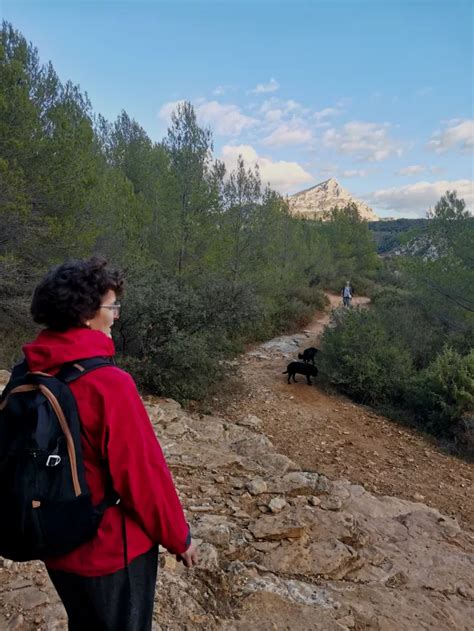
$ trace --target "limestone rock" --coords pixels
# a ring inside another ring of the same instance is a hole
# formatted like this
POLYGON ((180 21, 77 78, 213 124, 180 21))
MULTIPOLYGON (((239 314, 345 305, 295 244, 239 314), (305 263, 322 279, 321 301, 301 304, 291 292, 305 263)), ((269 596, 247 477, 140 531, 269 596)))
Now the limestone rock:
POLYGON ((234 613, 239 617, 232 621, 225 621, 218 631, 251 631, 255 630, 264 631, 290 630, 295 631, 341 631, 342 627, 332 618, 332 611, 322 606, 317 607, 318 612, 315 616, 315 604, 310 602, 304 602, 288 599, 289 590, 271 591, 277 588, 269 583, 268 588, 254 586, 255 592, 247 596, 239 603, 234 613))
POLYGON ((1 627, 6 629, 6 631, 21 631, 24 627, 24 617, 21 613, 16 615, 14 615, 7 623, 6 621, 6 625, 1 627))
POLYGON ((279 513, 287 504, 287 502, 282 498, 274 498, 269 502, 268 506, 271 512, 274 513, 279 513))
POLYGON ((255 496, 267 492, 267 483, 261 478, 255 478, 249 482, 246 486, 250 494, 255 496))
POLYGON ((305 528, 304 524, 292 517, 287 515, 280 515, 276 516, 270 515, 264 515, 249 525, 249 529, 253 536, 257 539, 274 540, 298 538, 303 535, 305 528))
POLYGON ((231 532, 229 527, 225 524, 220 523, 208 529, 207 536, 208 540, 214 544, 219 547, 223 547, 228 546, 231 538, 231 532))
POLYGON ((283 336, 261 344, 259 348, 265 351, 272 351, 289 357, 295 354, 298 350, 300 345, 306 340, 306 336, 302 335, 295 335, 293 336, 283 336))
POLYGON ((354 616, 352 615, 348 615, 337 619, 337 623, 343 628, 348 629, 352 629, 356 626, 356 622, 354 616))
MULTIPOLYGON (((169 554, 159 572, 155 611, 156 629, 195 629, 199 631, 238 631, 278 629, 336 631, 351 629, 386 631, 393 629, 441 629, 448 631, 466 631, 472 627, 474 540, 454 520, 421 503, 370 494, 364 487, 344 480, 333 481, 315 472, 301 471, 297 465, 276 451, 270 439, 262 434, 257 420, 236 424, 216 416, 187 413, 179 404, 168 399, 147 398, 146 403, 166 455, 183 502, 201 560, 197 567, 189 572, 169 554)), ((0 629, 67 631, 66 614, 41 562, 15 563, 0 559, 0 629)), ((282 344, 295 345, 292 336, 267 349, 268 357, 276 357, 282 344)))
POLYGON ((356 199, 333 178, 331 178, 310 188, 297 193, 289 197, 289 206, 292 214, 301 216, 312 219, 319 218, 324 218, 325 213, 331 211, 334 207, 343 208, 352 203, 356 206, 359 213, 362 219, 370 221, 377 221, 378 217, 368 205, 364 202, 356 199))
POLYGON ((154 397, 150 397, 145 400, 145 406, 153 424, 163 425, 165 426, 172 421, 181 419, 184 413, 183 409, 179 403, 171 399, 162 398, 158 399, 154 397))
POLYGON ((219 568, 219 554, 215 546, 209 543, 202 543, 199 547, 199 568, 209 570, 215 570, 219 568))
POLYGON ((331 488, 325 484, 326 478, 316 473, 296 471, 288 473, 281 477, 275 478, 269 481, 268 490, 273 493, 284 493, 292 495, 312 495, 322 489, 331 488))
POLYGON ((324 541, 314 541, 309 544, 302 540, 294 542, 285 542, 276 549, 264 555, 263 564, 271 571, 291 575, 298 574, 312 576, 323 576, 328 579, 337 580, 343 579, 348 572, 358 567, 363 563, 356 551, 335 538, 324 541))
POLYGON ((30 610, 42 605, 49 603, 49 598, 46 593, 33 586, 29 586, 1 594, 5 602, 13 604, 24 610, 30 610))
POLYGON ((239 421, 239 424, 252 429, 261 429, 262 425, 262 420, 256 416, 251 414, 250 414, 245 417, 239 421))
POLYGON ((341 498, 335 495, 331 495, 323 498, 320 505, 323 510, 327 510, 336 511, 340 510, 342 507, 342 502, 341 498))

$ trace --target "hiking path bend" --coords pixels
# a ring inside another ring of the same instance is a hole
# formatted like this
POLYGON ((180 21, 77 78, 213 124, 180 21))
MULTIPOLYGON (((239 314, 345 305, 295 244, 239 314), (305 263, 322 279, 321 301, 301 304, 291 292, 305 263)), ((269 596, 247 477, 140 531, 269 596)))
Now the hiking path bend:
MULTIPOLYGON (((250 413, 262 419, 264 432, 271 439, 276 449, 296 462, 305 470, 319 472, 333 479, 343 478, 362 485, 374 494, 395 496, 412 501, 420 501, 448 515, 456 518, 464 529, 474 532, 473 465, 443 450, 436 440, 413 429, 390 420, 369 407, 357 404, 339 393, 329 393, 316 384, 309 388, 303 375, 297 376, 298 383, 289 385, 283 372, 288 362, 297 359, 297 353, 310 346, 319 347, 322 331, 330 323, 331 311, 341 306, 341 296, 327 293, 329 308, 317 313, 304 330, 296 334, 280 337, 252 348, 238 361, 233 374, 225 383, 220 385, 205 405, 215 413, 238 422, 250 413)), ((353 306, 368 306, 370 299, 357 295, 353 300, 353 306)))

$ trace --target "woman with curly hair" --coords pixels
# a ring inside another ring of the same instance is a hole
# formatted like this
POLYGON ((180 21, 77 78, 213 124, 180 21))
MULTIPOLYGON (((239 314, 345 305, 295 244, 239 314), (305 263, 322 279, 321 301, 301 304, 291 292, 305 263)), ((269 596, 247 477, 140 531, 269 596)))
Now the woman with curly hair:
MULTIPOLYGON (((121 501, 105 511, 95 536, 67 554, 45 560, 49 575, 67 611, 70 631, 145 631, 151 629, 159 543, 177 556, 190 568, 197 562, 197 555, 172 478, 133 379, 126 373, 111 363, 101 369, 89 372, 69 384, 78 408, 81 424, 81 440, 86 479, 94 504, 102 503, 111 485, 121 501)), ((112 358, 115 353, 110 330, 121 312, 118 300, 123 290, 123 276, 108 267, 105 260, 94 257, 89 260, 67 262, 51 270, 35 290, 31 310, 34 321, 45 326, 34 341, 23 347, 28 369, 54 375, 67 363, 94 357, 112 358)))

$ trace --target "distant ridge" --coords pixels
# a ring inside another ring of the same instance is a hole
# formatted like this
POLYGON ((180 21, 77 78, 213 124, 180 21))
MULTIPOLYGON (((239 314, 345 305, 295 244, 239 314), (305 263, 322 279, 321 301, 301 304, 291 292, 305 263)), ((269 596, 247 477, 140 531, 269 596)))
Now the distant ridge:
POLYGON ((379 221, 378 217, 370 207, 366 203, 355 198, 345 189, 339 184, 335 178, 330 178, 320 183, 290 196, 288 200, 291 214, 297 215, 313 219, 322 217, 324 213, 331 210, 335 207, 342 208, 351 203, 355 204, 362 219, 369 221, 379 221))

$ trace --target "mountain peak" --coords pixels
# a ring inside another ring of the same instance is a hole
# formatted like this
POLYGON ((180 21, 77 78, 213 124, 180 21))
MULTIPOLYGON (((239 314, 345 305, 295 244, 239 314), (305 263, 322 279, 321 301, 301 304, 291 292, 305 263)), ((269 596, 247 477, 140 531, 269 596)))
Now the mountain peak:
POLYGON ((375 221, 379 219, 373 211, 365 202, 358 200, 351 195, 348 191, 344 189, 334 177, 330 178, 312 187, 299 192, 289 197, 289 202, 290 210, 293 214, 314 219, 320 217, 325 213, 336 207, 342 208, 352 203, 356 205, 360 215, 364 220, 375 221))

